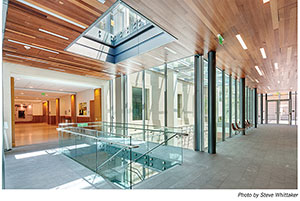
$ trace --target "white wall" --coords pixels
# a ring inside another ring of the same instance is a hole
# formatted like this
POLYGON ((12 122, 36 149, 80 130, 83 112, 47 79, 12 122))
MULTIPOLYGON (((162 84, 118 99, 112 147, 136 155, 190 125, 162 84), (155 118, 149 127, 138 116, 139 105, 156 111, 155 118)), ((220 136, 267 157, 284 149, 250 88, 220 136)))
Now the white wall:
POLYGON ((71 95, 68 95, 60 97, 60 116, 71 116, 71 95))
POLYGON ((56 116, 56 101, 54 100, 50 100, 49 103, 49 116, 56 116))
POLYGON ((76 113, 78 117, 89 117, 90 115, 90 100, 94 100, 94 89, 90 89, 82 91, 81 91, 76 94, 76 111, 77 109, 76 113), (87 115, 79 115, 79 103, 82 103, 85 102, 87 103, 87 115))
POLYGON ((41 103, 32 103, 33 109, 33 115, 39 116, 43 115, 43 104, 41 103))

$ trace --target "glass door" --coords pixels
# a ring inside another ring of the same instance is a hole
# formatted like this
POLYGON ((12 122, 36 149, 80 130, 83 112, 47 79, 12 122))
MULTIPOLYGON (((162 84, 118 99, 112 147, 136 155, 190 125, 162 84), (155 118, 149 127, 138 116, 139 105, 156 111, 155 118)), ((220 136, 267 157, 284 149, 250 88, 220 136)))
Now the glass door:
POLYGON ((289 101, 285 101, 287 100, 283 101, 278 101, 279 105, 279 124, 289 124, 289 101))
POLYGON ((279 123, 277 121, 277 107, 278 101, 268 101, 268 118, 267 123, 270 124, 275 124, 279 123))

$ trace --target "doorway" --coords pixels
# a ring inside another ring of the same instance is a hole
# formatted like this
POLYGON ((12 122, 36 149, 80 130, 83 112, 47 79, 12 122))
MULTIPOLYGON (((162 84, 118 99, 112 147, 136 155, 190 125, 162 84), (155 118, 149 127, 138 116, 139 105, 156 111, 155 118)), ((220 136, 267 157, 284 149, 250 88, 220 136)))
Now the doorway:
POLYGON ((268 124, 289 124, 289 105, 289 101, 288 99, 286 100, 268 100, 268 104, 267 115, 268 116, 267 121, 268 124))

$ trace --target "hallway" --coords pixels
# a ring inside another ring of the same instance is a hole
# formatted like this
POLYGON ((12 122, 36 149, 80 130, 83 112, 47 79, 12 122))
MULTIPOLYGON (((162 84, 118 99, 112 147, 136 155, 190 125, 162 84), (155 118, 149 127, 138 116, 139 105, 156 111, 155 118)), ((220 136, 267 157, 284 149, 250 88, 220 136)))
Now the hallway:
POLYGON ((45 123, 16 123, 15 126, 15 145, 17 146, 21 146, 34 144, 43 143, 50 141, 56 140, 58 139, 58 135, 56 130, 57 126, 55 125, 49 125, 45 123))
MULTIPOLYGON (((184 163, 180 166, 176 166, 133 187, 139 189, 247 189, 293 189, 297 188, 297 126, 273 125, 260 125, 257 129, 249 130, 245 136, 238 135, 228 139, 224 142, 218 143, 216 155, 211 155, 206 152, 196 152, 186 149, 184 151, 184 163)), ((12 151, 6 153, 6 163, 7 165, 6 180, 8 188, 54 188, 62 185, 65 189, 65 184, 82 178, 83 180, 79 186, 74 186, 74 188, 116 188, 102 179, 97 186, 90 185, 86 177, 93 174, 90 170, 57 152, 57 142, 53 141, 47 143, 20 147, 16 148, 12 151), (39 168, 35 167, 38 163, 43 165, 39 168), (44 179, 47 178, 59 178, 59 180, 55 179, 44 179), (55 167, 62 167, 58 169, 55 167)))
POLYGON ((217 144, 217 154, 211 155, 205 152, 196 152, 189 150, 185 150, 184 155, 184 164, 168 170, 159 176, 155 176, 148 180, 136 186, 136 188, 143 189, 169 189, 167 188, 176 189, 297 189, 297 126, 273 125, 259 125, 258 128, 247 131, 246 137, 239 135, 217 144))

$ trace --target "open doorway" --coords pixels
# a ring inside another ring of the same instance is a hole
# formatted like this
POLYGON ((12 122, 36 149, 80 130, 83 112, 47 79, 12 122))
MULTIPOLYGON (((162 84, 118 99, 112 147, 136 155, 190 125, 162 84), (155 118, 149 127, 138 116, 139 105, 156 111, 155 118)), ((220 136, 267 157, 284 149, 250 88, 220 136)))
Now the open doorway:
POLYGON ((56 129, 59 123, 68 123, 100 121, 99 114, 101 114, 101 89, 84 86, 75 86, 68 83, 64 83, 48 82, 43 80, 32 78, 28 78, 25 76, 21 76, 15 77, 12 96, 12 123, 14 127, 13 141, 14 147, 49 142, 58 140, 58 134, 56 129))

